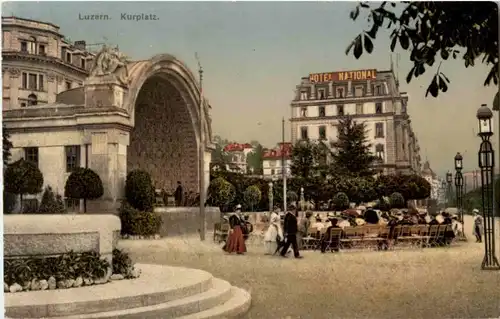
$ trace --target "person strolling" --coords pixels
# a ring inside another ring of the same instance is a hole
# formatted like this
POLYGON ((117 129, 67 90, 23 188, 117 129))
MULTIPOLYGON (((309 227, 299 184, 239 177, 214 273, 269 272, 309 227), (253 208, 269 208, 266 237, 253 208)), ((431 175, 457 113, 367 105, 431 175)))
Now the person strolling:
POLYGON ((476 238, 476 243, 482 243, 483 225, 483 217, 479 214, 479 210, 478 209, 474 209, 473 211, 474 217, 474 229, 473 233, 476 238))
POLYGON ((281 257, 287 257, 286 254, 291 245, 293 249, 295 259, 296 258, 301 258, 298 248, 297 241, 297 236, 298 227, 296 213, 296 208, 292 205, 286 214, 284 220, 284 229, 286 240, 286 242, 281 251, 281 257))
POLYGON ((264 236, 265 254, 270 255, 274 254, 278 248, 278 243, 284 240, 283 230, 282 232, 280 216, 275 208, 275 211, 271 212, 269 224, 268 228, 264 236))
POLYGON ((308 211, 307 211, 305 215, 305 217, 301 218, 298 229, 297 236, 298 249, 301 250, 303 249, 303 239, 308 236, 308 231, 310 227, 311 224, 310 219, 312 215, 312 212, 308 211))
POLYGON ((242 206, 238 205, 236 211, 236 212, 230 214, 229 218, 230 229, 228 238, 226 243, 223 248, 223 250, 229 253, 235 252, 238 254, 243 254, 247 251, 243 234, 242 227, 243 222, 240 216, 241 211, 241 207, 242 206))

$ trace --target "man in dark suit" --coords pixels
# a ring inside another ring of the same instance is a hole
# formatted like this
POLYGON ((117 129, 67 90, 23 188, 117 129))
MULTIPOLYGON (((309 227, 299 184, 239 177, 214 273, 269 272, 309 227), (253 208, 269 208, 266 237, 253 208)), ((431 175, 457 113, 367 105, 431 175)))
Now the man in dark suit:
POLYGON ((292 205, 286 214, 284 220, 284 231, 286 238, 286 242, 281 252, 281 256, 284 258, 291 244, 292 246, 295 258, 302 258, 299 253, 297 242, 297 238, 296 236, 298 229, 297 214, 295 206, 292 205))
POLYGON ((176 206, 182 206, 183 194, 183 189, 182 185, 180 181, 177 181, 177 185, 178 185, 175 191, 174 196, 176 206))

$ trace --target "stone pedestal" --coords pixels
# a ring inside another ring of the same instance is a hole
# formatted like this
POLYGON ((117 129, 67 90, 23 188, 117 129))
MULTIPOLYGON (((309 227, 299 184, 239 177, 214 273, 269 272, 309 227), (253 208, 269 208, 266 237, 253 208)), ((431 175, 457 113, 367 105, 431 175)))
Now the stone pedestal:
POLYGON ((113 107, 117 107, 121 108, 128 92, 128 88, 122 84, 114 76, 110 75, 109 76, 95 77, 90 77, 86 80, 84 85, 85 89, 85 107, 88 108, 113 107))

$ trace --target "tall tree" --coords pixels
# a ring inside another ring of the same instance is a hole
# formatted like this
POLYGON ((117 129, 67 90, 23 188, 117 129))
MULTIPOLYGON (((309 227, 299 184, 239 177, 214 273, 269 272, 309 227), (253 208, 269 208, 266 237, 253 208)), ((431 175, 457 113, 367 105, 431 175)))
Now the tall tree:
POLYGON ((3 140, 2 144, 3 150, 3 161, 4 167, 6 166, 10 159, 11 155, 11 149, 13 146, 12 142, 10 140, 10 136, 7 131, 5 124, 3 124, 2 129, 2 134, 3 140))
POLYGON ((450 81, 440 70, 441 62, 437 68, 434 64, 439 57, 444 61, 451 59, 462 59, 465 67, 475 66, 476 60, 491 67, 485 78, 484 85, 489 85, 493 79, 494 84, 498 86, 498 4, 494 2, 425 2, 410 1, 397 4, 393 2, 361 2, 350 14, 351 19, 356 20, 359 16, 361 10, 367 10, 370 27, 357 36, 347 48, 346 55, 352 50, 356 60, 363 54, 363 48, 369 54, 373 52, 373 41, 381 28, 389 28, 391 41, 390 48, 393 53, 398 42, 403 50, 410 51, 410 59, 414 64, 406 78, 407 83, 426 72, 426 68, 434 66, 435 74, 426 92, 426 97, 429 93, 434 97, 438 97, 439 91, 446 92, 450 81))
POLYGON ((356 123, 349 115, 339 121, 337 140, 331 144, 335 149, 332 154, 333 164, 333 170, 337 173, 362 177, 367 176, 371 176, 374 174, 372 166, 377 158, 370 151, 371 145, 366 136, 366 128, 364 123, 356 123))
POLYGON ((263 173, 263 158, 264 150, 263 146, 259 143, 255 144, 257 145, 251 144, 254 145, 252 152, 247 155, 246 159, 248 171, 246 172, 251 174, 262 175, 263 173))
POLYGON ((312 178, 319 175, 324 177, 328 168, 329 149, 323 142, 319 141, 318 142, 307 140, 298 142, 292 147, 291 160, 291 171, 294 176, 304 179, 312 178))

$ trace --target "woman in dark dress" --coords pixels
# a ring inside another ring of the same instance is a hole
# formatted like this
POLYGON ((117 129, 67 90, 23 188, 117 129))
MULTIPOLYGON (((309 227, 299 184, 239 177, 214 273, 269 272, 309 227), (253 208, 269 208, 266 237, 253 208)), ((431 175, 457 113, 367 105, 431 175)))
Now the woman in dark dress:
POLYGON ((235 212, 229 216, 230 231, 224 250, 229 253, 235 252, 238 254, 242 254, 246 252, 246 247, 244 238, 242 230, 242 224, 243 222, 235 212))

